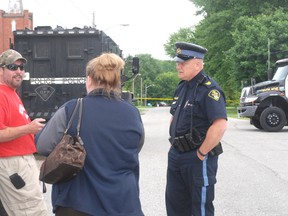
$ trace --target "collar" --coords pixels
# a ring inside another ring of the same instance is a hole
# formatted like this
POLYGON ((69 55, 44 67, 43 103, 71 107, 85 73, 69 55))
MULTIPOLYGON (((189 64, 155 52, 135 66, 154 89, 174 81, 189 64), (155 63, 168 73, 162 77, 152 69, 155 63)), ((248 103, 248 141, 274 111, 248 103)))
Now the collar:
POLYGON ((108 92, 106 91, 102 88, 97 88, 99 89, 95 89, 89 92, 88 95, 97 96, 103 96, 109 98, 114 98, 114 99, 118 98, 116 93, 114 91, 108 92))
POLYGON ((194 78, 188 81, 187 80, 188 87, 189 85, 192 89, 193 86, 202 84, 206 78, 206 76, 203 70, 201 72, 197 74, 194 78))

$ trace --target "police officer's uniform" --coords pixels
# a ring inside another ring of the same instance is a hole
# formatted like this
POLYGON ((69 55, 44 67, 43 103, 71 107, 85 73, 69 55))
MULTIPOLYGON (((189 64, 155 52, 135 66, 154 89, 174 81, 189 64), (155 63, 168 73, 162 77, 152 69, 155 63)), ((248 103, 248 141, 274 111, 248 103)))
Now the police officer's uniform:
MULTIPOLYGON (((206 216, 214 215, 214 207, 212 202, 214 198, 214 186, 216 179, 218 156, 222 151, 221 143, 216 147, 205 157, 204 161, 201 161, 196 154, 196 150, 201 144, 204 139, 208 129, 214 120, 221 118, 227 119, 225 104, 225 97, 221 89, 217 83, 206 75, 203 70, 190 81, 181 81, 176 89, 170 112, 173 116, 173 120, 170 127, 170 137, 171 146, 168 156, 167 184, 166 189, 166 207, 168 216, 206 216)), ((203 59, 208 50, 195 44, 181 43, 176 43, 177 53, 175 60, 181 62, 193 58, 199 58, 203 59)))

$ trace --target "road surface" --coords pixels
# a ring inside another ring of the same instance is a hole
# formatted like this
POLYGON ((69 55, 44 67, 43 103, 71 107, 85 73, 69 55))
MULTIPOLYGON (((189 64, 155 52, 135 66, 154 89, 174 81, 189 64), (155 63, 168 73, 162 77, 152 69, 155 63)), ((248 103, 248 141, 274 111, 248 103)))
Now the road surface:
MULTIPOLYGON (((216 188, 215 207, 216 211, 215 216, 288 216, 288 158, 288 127, 284 128, 281 132, 270 133, 261 131, 251 126, 247 120, 239 119, 228 119, 228 128, 222 141, 224 153, 220 156, 216 188)), ((142 205, 143 210, 146 216, 166 216, 164 195, 165 191, 166 178, 167 154, 169 148, 168 137, 168 131, 170 119, 169 107, 157 107, 147 109, 142 116, 146 134, 145 143, 140 154, 140 189, 142 205)), ((50 194, 51 188, 48 184, 48 192, 44 195, 50 209, 50 194)))

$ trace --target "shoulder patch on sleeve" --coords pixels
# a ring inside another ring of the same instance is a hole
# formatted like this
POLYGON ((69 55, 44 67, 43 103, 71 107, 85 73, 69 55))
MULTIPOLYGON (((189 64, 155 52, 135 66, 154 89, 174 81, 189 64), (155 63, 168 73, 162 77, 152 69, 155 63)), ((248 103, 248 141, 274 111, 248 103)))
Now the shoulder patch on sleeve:
POLYGON ((211 90, 208 94, 208 96, 216 101, 218 101, 220 98, 220 92, 218 90, 214 89, 215 90, 211 90))

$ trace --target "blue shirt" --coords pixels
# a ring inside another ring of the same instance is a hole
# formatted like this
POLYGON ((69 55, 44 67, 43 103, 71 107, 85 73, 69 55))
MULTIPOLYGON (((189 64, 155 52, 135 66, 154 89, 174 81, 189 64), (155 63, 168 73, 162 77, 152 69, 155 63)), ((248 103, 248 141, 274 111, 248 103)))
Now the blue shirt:
MULTIPOLYGON (((212 79, 206 75, 202 71, 190 81, 181 81, 178 86, 175 92, 174 99, 171 106, 170 113, 174 115, 178 105, 182 104, 179 115, 176 128, 176 136, 180 136, 186 134, 190 132, 191 124, 191 114, 192 112, 192 122, 193 128, 196 128, 200 133, 204 137, 208 129, 215 119, 222 118, 227 119, 226 108, 226 103, 224 94, 219 85, 212 79), (180 99, 184 97, 183 101, 180 99), (197 82, 199 83, 197 87, 197 82)), ((170 136, 173 132, 170 129, 170 136)))

